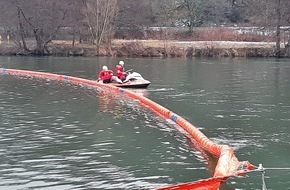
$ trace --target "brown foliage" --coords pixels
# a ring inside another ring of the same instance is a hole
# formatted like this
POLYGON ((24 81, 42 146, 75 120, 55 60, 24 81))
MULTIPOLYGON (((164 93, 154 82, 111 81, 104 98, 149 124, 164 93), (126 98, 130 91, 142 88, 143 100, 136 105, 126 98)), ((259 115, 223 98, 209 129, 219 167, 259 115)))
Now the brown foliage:
POLYGON ((196 31, 196 35, 195 40, 208 41, 242 41, 257 42, 270 41, 274 41, 274 40, 273 36, 264 35, 260 35, 252 33, 244 33, 240 34, 236 31, 234 29, 226 28, 210 28, 208 29, 204 29, 197 32, 196 31))
POLYGON ((251 33, 239 33, 235 30, 230 28, 216 27, 210 28, 198 28, 191 34, 185 30, 181 28, 175 29, 176 28, 158 29, 132 29, 134 28, 119 29, 116 33, 114 37, 117 39, 123 39, 130 40, 134 39, 147 40, 147 39, 164 40, 197 41, 238 41, 261 42, 271 42, 275 41, 275 37, 270 35, 262 35, 251 33))

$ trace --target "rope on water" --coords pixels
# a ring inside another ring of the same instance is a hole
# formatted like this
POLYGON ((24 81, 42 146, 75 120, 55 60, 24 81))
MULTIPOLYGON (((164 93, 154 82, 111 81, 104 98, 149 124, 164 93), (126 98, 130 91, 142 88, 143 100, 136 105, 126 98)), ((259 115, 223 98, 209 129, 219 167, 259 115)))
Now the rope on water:
MULTIPOLYGON (((258 168, 257 166, 254 166, 255 169, 245 169, 244 168, 243 173, 248 173, 257 172, 257 171, 262 173, 262 190, 267 190, 265 179, 265 176, 266 170, 289 170, 290 172, 290 168, 265 168, 261 165, 263 164, 259 164, 258 168)), ((238 175, 234 175, 237 177, 238 177, 238 175)))
POLYGON ((290 168, 263 168, 266 170, 290 170, 290 168))
POLYGON ((290 168, 265 168, 261 165, 263 164, 259 164, 259 168, 258 166, 256 170, 252 170, 255 171, 261 171, 262 173, 262 190, 267 190, 267 189, 265 181, 265 174, 266 170, 290 170, 290 168))
POLYGON ((265 181, 265 168, 263 168, 262 164, 259 164, 259 166, 257 170, 261 171, 262 173, 262 190, 267 190, 266 184, 265 181))

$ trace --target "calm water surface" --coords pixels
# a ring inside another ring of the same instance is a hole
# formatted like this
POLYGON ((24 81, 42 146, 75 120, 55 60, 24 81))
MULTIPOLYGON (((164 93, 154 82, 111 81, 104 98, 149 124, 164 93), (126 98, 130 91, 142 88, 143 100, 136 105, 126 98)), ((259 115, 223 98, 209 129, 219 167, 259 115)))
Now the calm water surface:
MULTIPOLYGON (((202 155, 178 129, 176 125, 163 119, 150 110, 127 98, 99 90, 49 80, 0 75, 0 189, 10 190, 24 189, 151 189, 166 185, 192 181, 212 176, 211 161, 206 161, 202 155)), ((134 59, 124 59, 126 68, 135 70, 153 83, 147 89, 136 92, 146 96, 188 120, 215 142, 232 146, 239 160, 247 160, 255 165, 262 164, 266 168, 290 168, 290 59, 284 59, 174 59, 134 59)), ((26 57, 0 57, 0 67, 42 71, 91 79, 95 79, 99 70, 105 64, 112 68, 120 59, 112 58, 26 57)), ((234 189, 239 190, 262 189, 262 176, 260 172, 253 172, 241 178, 231 178, 223 189, 227 190, 234 189)), ((290 170, 266 170, 264 179, 268 189, 290 189, 290 170)))

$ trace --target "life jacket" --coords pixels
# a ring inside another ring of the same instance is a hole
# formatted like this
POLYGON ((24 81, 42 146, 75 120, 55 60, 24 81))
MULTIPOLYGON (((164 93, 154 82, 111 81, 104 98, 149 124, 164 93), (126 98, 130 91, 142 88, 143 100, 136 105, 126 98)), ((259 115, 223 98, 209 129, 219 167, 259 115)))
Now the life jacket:
POLYGON ((106 70, 102 70, 99 75, 99 78, 103 79, 101 80, 106 80, 111 79, 112 75, 113 75, 113 71, 109 70, 105 71, 106 70))
POLYGON ((120 65, 116 65, 116 75, 119 79, 121 75, 122 76, 124 71, 124 67, 123 67, 120 65))
POLYGON ((124 80, 125 80, 128 74, 125 72, 124 71, 124 67, 120 65, 116 65, 116 76, 123 81, 124 80))

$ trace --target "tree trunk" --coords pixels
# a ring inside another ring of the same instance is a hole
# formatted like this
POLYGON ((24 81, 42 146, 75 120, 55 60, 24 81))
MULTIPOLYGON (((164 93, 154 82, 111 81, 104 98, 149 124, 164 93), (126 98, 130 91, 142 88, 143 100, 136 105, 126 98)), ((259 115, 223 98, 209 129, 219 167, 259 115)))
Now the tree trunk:
POLYGON ((285 52, 288 58, 289 56, 290 58, 290 38, 285 46, 285 52))
POLYGON ((21 43, 22 42, 23 47, 24 51, 29 51, 29 50, 26 43, 25 39, 24 30, 21 19, 21 11, 19 7, 17 7, 17 13, 19 25, 20 32, 21 42, 19 42, 19 46, 21 43))
POLYGON ((277 5, 277 21, 276 36, 276 57, 279 57, 277 58, 281 57, 281 46, 280 48, 281 34, 280 30, 281 22, 281 0, 278 0, 277 5))
POLYGON ((36 46, 37 44, 35 51, 36 54, 39 55, 43 55, 45 54, 45 50, 44 43, 42 39, 42 31, 37 29, 35 29, 34 31, 34 35, 36 42, 36 46))

